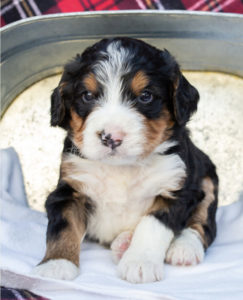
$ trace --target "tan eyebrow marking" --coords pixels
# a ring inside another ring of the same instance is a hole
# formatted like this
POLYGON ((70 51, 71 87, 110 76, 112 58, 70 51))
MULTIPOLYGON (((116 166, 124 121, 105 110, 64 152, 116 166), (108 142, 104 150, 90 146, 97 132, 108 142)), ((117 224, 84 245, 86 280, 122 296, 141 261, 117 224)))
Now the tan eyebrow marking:
POLYGON ((94 94, 97 93, 98 89, 98 83, 96 79, 94 74, 93 73, 89 73, 84 79, 83 82, 84 84, 86 89, 94 94))
POLYGON ((147 75, 143 71, 139 70, 135 75, 132 80, 131 85, 132 90, 135 95, 139 95, 142 91, 148 84, 149 83, 149 79, 147 75))

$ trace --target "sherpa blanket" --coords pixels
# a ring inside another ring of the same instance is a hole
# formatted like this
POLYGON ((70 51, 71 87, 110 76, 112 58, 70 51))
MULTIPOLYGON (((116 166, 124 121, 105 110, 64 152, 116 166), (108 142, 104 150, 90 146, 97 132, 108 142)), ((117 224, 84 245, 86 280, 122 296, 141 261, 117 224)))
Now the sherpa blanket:
POLYGON ((47 219, 44 213, 33 211, 27 204, 20 164, 16 153, 12 148, 0 151, 1 173, 0 187, 1 213, 1 256, 0 265, 2 276, 2 286, 14 288, 25 289, 51 299, 64 300, 70 299, 74 300, 79 299, 91 300, 100 299, 133 299, 188 300, 213 300, 217 299, 224 300, 243 300, 243 193, 238 202, 218 209, 217 216, 218 232, 216 240, 206 253, 204 262, 197 266, 189 267, 178 267, 165 265, 165 279, 159 282, 144 284, 132 284, 122 280, 117 276, 116 267, 112 262, 110 250, 93 243, 84 242, 81 252, 80 276, 73 281, 65 281, 43 278, 31 275, 31 270, 43 257, 45 250, 45 235, 47 223, 47 219))

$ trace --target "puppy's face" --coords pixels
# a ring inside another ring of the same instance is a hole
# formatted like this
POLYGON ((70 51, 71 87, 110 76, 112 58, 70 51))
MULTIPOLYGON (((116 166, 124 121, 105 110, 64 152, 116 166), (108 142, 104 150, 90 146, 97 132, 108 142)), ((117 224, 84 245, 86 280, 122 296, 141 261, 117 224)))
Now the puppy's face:
POLYGON ((51 124, 60 126, 68 130, 72 140, 84 157, 93 160, 98 160, 116 164, 131 164, 150 155, 160 145, 171 137, 175 129, 186 124, 191 114, 196 109, 198 98, 198 93, 186 80, 181 74, 178 65, 167 51, 161 51, 140 41, 126 38, 117 38, 110 40, 103 40, 87 50, 66 66, 60 84, 53 92, 51 112, 52 116, 51 124))

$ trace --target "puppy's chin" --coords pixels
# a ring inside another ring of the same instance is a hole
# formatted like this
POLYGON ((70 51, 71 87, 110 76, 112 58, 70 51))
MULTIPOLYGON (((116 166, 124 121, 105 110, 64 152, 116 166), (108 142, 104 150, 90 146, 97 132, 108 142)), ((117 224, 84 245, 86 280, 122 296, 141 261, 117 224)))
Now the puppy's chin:
POLYGON ((139 156, 135 155, 131 155, 127 154, 127 155, 123 153, 119 153, 119 151, 115 150, 105 149, 105 151, 98 151, 95 153, 83 153, 87 160, 88 159, 93 161, 97 161, 101 162, 105 164, 114 165, 133 165, 137 163, 139 159, 139 156))
POLYGON ((124 166, 129 165, 135 165, 138 160, 138 158, 134 156, 121 157, 121 156, 115 154, 111 154, 113 155, 108 156, 103 159, 99 160, 102 162, 106 164, 113 165, 121 166, 124 165, 124 166))

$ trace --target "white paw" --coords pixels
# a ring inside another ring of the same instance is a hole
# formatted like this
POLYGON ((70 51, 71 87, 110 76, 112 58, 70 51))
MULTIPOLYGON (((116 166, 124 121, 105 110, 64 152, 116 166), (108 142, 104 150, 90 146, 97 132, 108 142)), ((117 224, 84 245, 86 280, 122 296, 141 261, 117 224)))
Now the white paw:
POLYGON ((46 262, 35 267, 32 273, 35 275, 57 279, 67 280, 71 280, 78 276, 79 274, 79 268, 74 264, 70 261, 65 259, 53 259, 46 262))
POLYGON ((121 278, 128 281, 132 283, 145 283, 159 281, 163 279, 163 261, 159 261, 148 255, 142 256, 135 253, 131 253, 128 249, 124 254, 120 261, 118 265, 118 273, 121 278))
POLYGON ((134 234, 130 231, 126 231, 121 233, 113 240, 113 241, 110 247, 112 251, 112 258, 114 262, 115 263, 117 264, 120 260, 124 253, 128 248, 130 244, 132 238, 132 234, 134 234))
POLYGON ((204 255, 204 249, 201 241, 197 233, 193 230, 188 228, 188 229, 183 230, 183 231, 180 236, 175 239, 171 244, 167 252, 166 257, 166 262, 170 264, 175 265, 188 266, 195 265, 203 261, 204 255))

